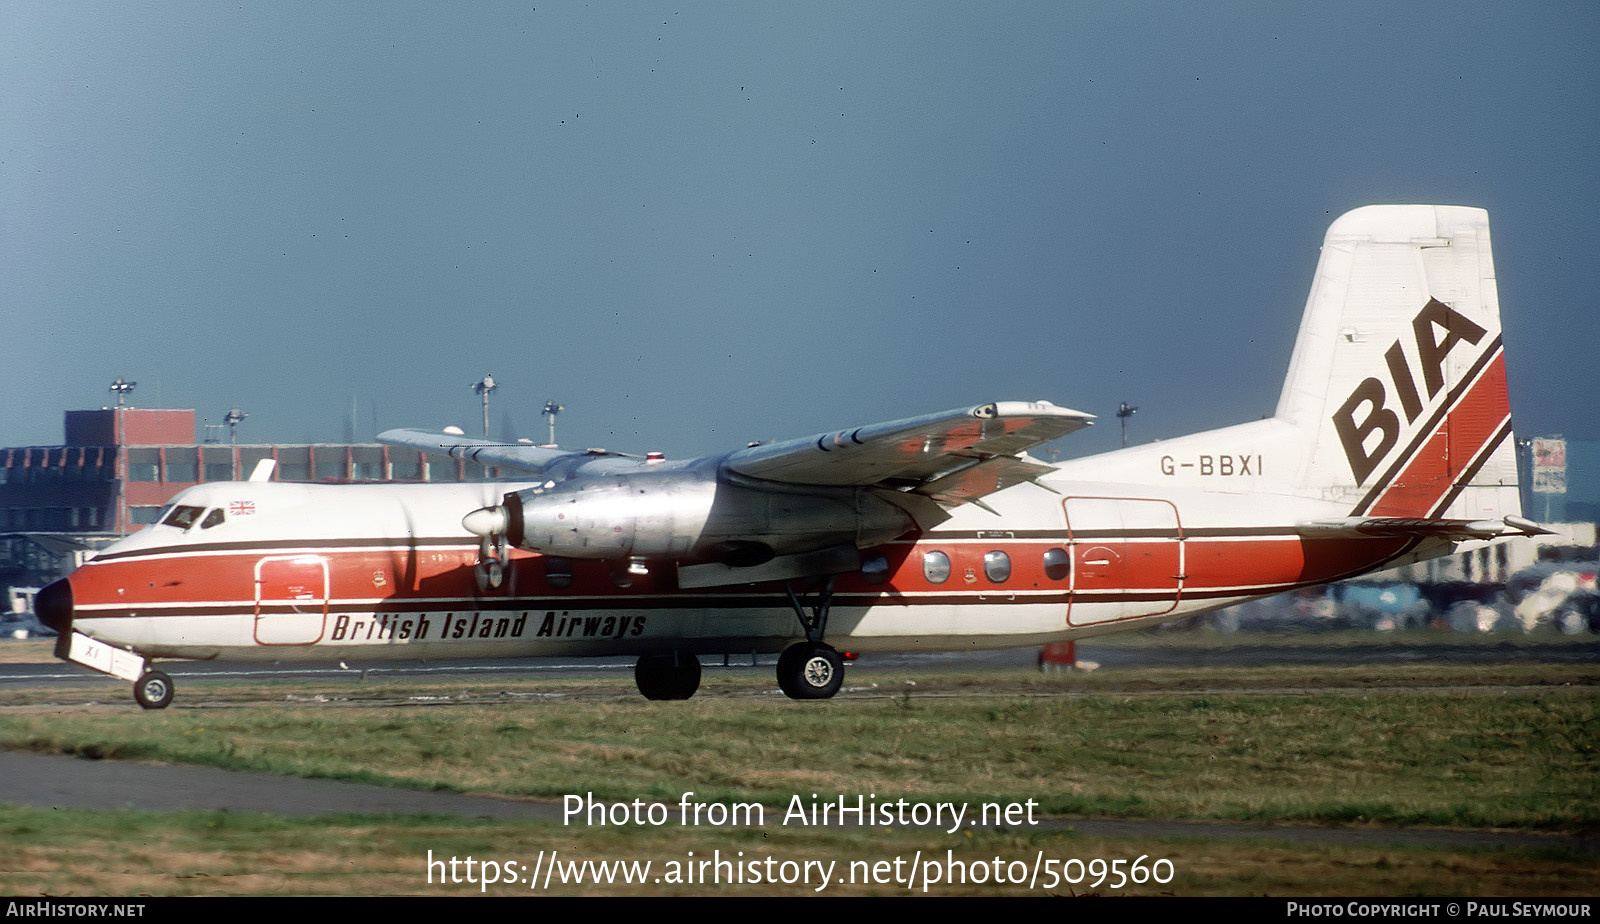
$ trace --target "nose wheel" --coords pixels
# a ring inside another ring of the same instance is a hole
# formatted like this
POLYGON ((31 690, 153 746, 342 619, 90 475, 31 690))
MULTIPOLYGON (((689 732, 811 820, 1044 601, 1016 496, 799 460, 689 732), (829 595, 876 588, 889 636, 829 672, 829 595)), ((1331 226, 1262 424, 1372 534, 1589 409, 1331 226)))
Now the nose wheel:
POLYGON ((165 709, 171 702, 176 691, 171 677, 158 669, 145 672, 135 683, 133 690, 135 699, 142 708, 149 710, 165 709))

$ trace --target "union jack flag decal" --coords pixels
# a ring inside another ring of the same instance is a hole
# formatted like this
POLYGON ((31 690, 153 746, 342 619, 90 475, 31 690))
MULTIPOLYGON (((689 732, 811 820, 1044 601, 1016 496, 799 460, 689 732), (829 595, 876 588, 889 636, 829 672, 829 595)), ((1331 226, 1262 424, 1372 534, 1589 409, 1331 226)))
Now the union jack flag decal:
POLYGON ((234 501, 230 503, 229 508, 230 515, 237 516, 254 515, 256 511, 254 501, 245 500, 243 501, 234 501))

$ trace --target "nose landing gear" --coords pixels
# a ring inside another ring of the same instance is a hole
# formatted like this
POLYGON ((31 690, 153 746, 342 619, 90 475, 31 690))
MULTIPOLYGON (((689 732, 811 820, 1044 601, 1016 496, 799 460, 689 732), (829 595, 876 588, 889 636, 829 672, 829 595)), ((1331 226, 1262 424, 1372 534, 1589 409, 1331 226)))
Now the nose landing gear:
POLYGON ((134 684, 133 691, 135 699, 142 708, 149 710, 165 709, 171 702, 176 691, 170 675, 158 670, 149 670, 142 674, 134 684))

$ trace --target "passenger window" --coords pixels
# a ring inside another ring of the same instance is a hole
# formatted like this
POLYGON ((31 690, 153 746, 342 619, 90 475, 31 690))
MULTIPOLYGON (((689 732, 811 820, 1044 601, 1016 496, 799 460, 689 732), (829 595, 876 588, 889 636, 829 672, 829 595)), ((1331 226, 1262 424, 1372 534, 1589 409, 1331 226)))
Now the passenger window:
POLYGON ((161 521, 163 525, 167 525, 186 530, 191 527, 204 511, 203 507, 185 505, 174 507, 170 513, 161 521))
POLYGON ((206 516, 201 524, 201 529, 209 529, 222 524, 225 519, 224 511, 220 508, 213 508, 206 516))
POLYGON ((1067 579, 1070 575, 1070 555, 1064 548, 1051 548, 1044 552, 1043 561, 1045 573, 1049 579, 1058 581, 1067 579))
POLYGON ((996 550, 984 554, 984 571, 988 580, 994 583, 1002 583, 1009 579, 1011 572, 1011 565, 1008 554, 1002 551, 996 550))
POLYGON ((890 570, 888 560, 882 555, 873 555, 863 561, 861 567, 862 576, 868 584, 880 584, 887 580, 890 570))
POLYGON ((923 559, 924 576, 930 584, 943 584, 950 577, 951 564, 948 555, 940 551, 931 551, 924 554, 923 559))

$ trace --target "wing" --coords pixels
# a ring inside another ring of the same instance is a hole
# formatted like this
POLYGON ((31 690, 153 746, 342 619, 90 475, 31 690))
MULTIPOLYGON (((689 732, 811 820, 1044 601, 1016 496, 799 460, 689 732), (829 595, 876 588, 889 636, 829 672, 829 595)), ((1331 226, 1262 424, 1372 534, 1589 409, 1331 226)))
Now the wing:
POLYGON ((962 504, 1053 470, 1050 466, 1018 458, 1016 454, 1088 426, 1093 415, 1042 402, 999 402, 747 448, 727 455, 722 462, 724 472, 760 481, 819 486, 878 486, 927 496, 947 506, 962 504))
POLYGON ((450 434, 410 429, 392 429, 379 434, 376 439, 382 443, 442 454, 480 464, 505 468, 537 475, 544 474, 551 466, 560 461, 592 458, 594 453, 545 448, 531 445, 514 444, 450 434))

